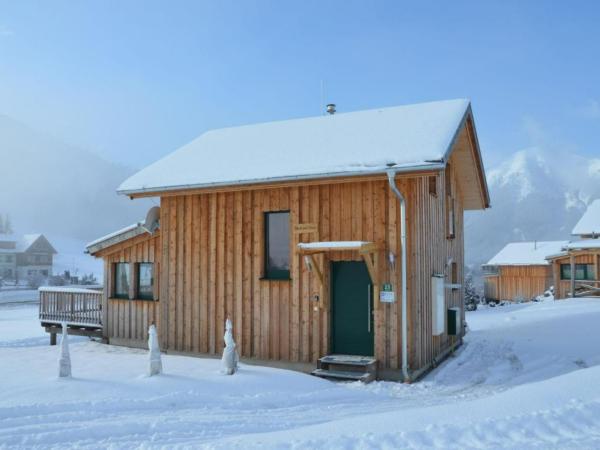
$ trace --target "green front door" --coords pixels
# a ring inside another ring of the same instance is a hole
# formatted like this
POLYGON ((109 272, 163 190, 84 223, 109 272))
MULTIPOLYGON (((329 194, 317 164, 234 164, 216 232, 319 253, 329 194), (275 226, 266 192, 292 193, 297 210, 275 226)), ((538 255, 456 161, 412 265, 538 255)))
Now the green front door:
POLYGON ((345 261, 343 262, 333 262, 331 267, 332 305, 332 352, 338 354, 374 356, 373 304, 371 280, 364 262, 345 261))

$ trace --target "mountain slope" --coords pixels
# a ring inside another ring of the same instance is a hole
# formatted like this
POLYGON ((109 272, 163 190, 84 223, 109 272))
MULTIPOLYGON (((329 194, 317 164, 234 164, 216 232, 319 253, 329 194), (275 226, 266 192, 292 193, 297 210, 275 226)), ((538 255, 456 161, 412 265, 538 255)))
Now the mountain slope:
POLYGON ((142 218, 148 206, 147 202, 133 202, 116 194, 114 189, 134 171, 106 161, 92 153, 66 144, 53 137, 36 131, 6 116, 0 115, 0 211, 11 215, 14 228, 19 232, 41 232, 49 235, 62 236, 87 241, 142 218))
POLYGON ((551 152, 536 148, 529 148, 515 153, 498 167, 488 170, 487 174, 493 208, 483 212, 468 212, 465 219, 466 255, 466 263, 475 269, 488 260, 510 241, 535 240, 554 240, 569 239, 572 228, 593 199, 600 197, 600 159, 587 158, 567 152, 551 152))

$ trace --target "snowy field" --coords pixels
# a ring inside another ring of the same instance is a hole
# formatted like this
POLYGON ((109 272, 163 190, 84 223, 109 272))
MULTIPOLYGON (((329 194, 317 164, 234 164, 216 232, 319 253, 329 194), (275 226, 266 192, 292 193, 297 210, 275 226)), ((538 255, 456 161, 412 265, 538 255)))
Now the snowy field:
POLYGON ((467 315, 470 332, 459 352, 419 383, 409 385, 387 382, 337 384, 295 372, 246 365, 234 376, 220 375, 220 361, 177 356, 163 356, 165 375, 149 378, 144 376, 148 360, 146 352, 103 345, 83 338, 70 338, 73 379, 56 379, 58 347, 48 347, 48 339, 36 321, 37 310, 34 305, 0 306, 0 367, 2 375, 0 402, 0 448, 213 448, 217 449, 276 448, 292 449, 505 448, 600 448, 600 299, 579 299, 480 309, 467 315))
MULTIPOLYGON (((18 303, 29 302, 39 302, 39 294, 37 289, 17 289, 9 287, 0 288, 0 305, 8 303, 13 303, 20 302, 18 303)), ((0 311, 0 318, 2 314, 0 311)))

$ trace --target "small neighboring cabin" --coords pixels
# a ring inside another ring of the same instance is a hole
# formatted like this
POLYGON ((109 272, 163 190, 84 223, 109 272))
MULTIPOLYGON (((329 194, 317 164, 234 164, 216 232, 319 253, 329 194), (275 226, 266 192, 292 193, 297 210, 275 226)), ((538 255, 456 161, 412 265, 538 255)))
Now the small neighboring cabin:
POLYGON ((553 282, 555 287, 555 297, 561 299, 578 296, 600 296, 600 199, 596 199, 590 204, 582 217, 572 230, 572 235, 578 238, 567 243, 558 251, 548 256, 548 260, 552 267, 553 282))
POLYGON ((507 244, 502 250, 482 266, 484 281, 484 294, 486 299, 498 302, 503 301, 519 302, 531 300, 542 294, 553 285, 553 280, 551 266, 546 257, 559 251, 569 241, 535 241, 533 242, 516 242, 507 244))
POLYGON ((119 193, 135 198, 154 197, 160 200, 160 209, 151 210, 147 222, 133 225, 88 244, 87 252, 104 260, 103 335, 111 345, 146 346, 148 325, 156 323, 163 352, 217 356, 222 351, 225 318, 231 318, 237 347, 244 360, 309 371, 318 363, 321 373, 337 363, 374 366, 380 378, 414 380, 460 345, 464 332, 464 254, 463 211, 486 209, 490 202, 470 101, 452 100, 246 126, 210 131, 131 177, 120 186, 119 193))
POLYGON ((42 234, 28 234, 20 237, 13 235, 8 235, 0 234, 0 278, 17 282, 21 280, 26 280, 32 277, 41 277, 46 278, 52 275, 53 261, 53 256, 57 253, 46 237, 42 234))

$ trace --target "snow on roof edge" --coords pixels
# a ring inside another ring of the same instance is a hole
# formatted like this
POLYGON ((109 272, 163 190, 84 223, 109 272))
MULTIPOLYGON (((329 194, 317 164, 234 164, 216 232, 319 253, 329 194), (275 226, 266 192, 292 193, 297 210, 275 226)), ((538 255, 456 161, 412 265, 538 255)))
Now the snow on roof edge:
POLYGON ((354 171, 352 172, 347 171, 326 173, 320 173, 255 179, 238 180, 234 182, 221 182, 177 185, 169 186, 159 186, 146 188, 123 190, 118 188, 117 193, 123 195, 130 195, 148 193, 153 193, 175 191, 191 189, 214 188, 230 186, 249 185, 293 181, 312 180, 343 177, 350 176, 373 175, 385 173, 389 170, 393 170, 399 173, 406 172, 415 172, 433 170, 443 170, 446 165, 446 161, 441 162, 434 161, 423 164, 399 164, 392 166, 381 166, 371 170, 354 171))

